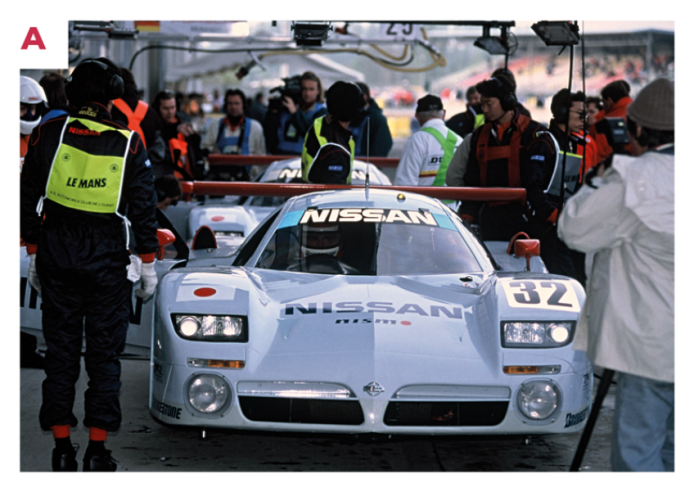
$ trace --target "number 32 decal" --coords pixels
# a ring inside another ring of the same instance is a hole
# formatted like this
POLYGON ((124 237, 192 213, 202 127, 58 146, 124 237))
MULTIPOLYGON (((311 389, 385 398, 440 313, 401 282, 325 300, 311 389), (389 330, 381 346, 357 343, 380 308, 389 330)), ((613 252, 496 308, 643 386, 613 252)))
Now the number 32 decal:
POLYGON ((504 289, 509 306, 517 308, 537 308, 567 311, 579 312, 580 306, 576 293, 570 283, 565 281, 551 280, 542 281, 521 280, 517 281, 503 282, 504 289))

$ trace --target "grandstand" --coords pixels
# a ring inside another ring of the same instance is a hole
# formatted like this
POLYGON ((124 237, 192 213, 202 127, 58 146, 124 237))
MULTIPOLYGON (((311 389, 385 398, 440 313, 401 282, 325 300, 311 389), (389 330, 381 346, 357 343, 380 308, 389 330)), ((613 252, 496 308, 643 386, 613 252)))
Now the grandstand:
MULTIPOLYGON (((624 79, 630 83, 634 94, 650 81, 659 76, 674 78, 674 32, 651 29, 626 33, 603 33, 585 34, 585 90, 588 95, 597 95, 602 87, 613 80, 624 79)), ((547 47, 535 34, 517 36, 518 48, 508 61, 508 67, 516 77, 519 98, 524 99, 530 98, 545 99, 568 85, 570 57, 568 48, 559 54, 561 47, 547 47)), ((491 72, 505 63, 502 56, 491 57, 487 60, 433 81, 430 86, 430 92, 439 93, 445 89, 462 91, 488 77, 491 72)), ((572 90, 582 90, 581 70, 581 44, 574 47, 574 65, 572 90)))

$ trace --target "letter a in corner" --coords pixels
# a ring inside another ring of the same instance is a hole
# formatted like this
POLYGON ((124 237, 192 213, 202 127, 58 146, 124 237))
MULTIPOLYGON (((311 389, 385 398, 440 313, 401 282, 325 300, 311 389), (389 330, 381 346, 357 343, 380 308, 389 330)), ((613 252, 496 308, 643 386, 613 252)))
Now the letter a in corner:
POLYGON ((28 47, 33 45, 37 46, 41 51, 46 49, 45 45, 37 28, 35 27, 30 27, 28 32, 22 45, 21 49, 24 50, 28 49, 28 47))

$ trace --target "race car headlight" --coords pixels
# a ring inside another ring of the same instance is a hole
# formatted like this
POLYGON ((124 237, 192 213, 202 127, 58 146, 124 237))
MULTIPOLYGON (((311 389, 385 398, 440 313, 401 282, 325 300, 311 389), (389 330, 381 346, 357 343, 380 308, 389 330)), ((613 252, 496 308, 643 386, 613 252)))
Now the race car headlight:
POLYGON ((230 400, 231 390, 223 378, 213 374, 198 374, 191 378, 188 384, 187 395, 188 401, 193 408, 202 413, 209 414, 217 412, 224 408, 230 400))
POLYGON ((538 420, 542 420, 550 418, 560 407, 561 403, 561 394, 556 384, 550 380, 531 380, 524 383, 517 392, 517 402, 520 412, 529 419, 538 420))
POLYGON ((181 337, 188 340, 193 340, 223 342, 248 342, 248 326, 247 317, 243 316, 219 315, 172 314, 172 320, 176 333, 181 337))
POLYGON ((551 348, 564 346, 569 344, 573 338, 575 323, 574 321, 556 321, 546 322, 517 321, 513 322, 502 322, 501 326, 502 330, 502 346, 506 348, 551 348))

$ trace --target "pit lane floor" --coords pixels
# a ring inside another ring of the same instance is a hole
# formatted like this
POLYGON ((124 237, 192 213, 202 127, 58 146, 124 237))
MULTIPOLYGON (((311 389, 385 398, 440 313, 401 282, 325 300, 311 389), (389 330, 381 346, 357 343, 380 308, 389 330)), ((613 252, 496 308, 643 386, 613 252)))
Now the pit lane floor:
MULTIPOLYGON (((107 446, 118 461, 118 471, 170 472, 175 471, 237 471, 256 472, 279 471, 359 471, 364 472, 387 471, 556 471, 568 471, 581 434, 533 437, 527 446, 520 436, 504 437, 421 437, 353 436, 208 430, 204 439, 198 429, 168 427, 154 420, 147 409, 149 361, 144 358, 123 358, 121 402, 124 421, 118 434, 109 436, 107 446)), ((41 384, 44 378, 43 369, 20 369, 20 472, 50 471, 50 458, 53 441, 51 435, 40 430, 37 418, 41 401, 41 384)), ((583 462, 582 472, 609 471, 611 419, 614 407, 614 384, 606 398, 583 462)), ((83 394, 86 388, 86 374, 83 369, 77 388, 75 414, 81 423, 73 431, 72 440, 81 446, 78 456, 79 463, 87 445, 88 431, 82 427, 83 409, 83 394)))

